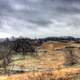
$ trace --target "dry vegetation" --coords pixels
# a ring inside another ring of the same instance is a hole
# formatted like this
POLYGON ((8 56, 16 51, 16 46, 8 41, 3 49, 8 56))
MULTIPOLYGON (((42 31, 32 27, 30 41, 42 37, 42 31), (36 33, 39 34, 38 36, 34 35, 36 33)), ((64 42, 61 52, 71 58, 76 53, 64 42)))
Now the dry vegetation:
POLYGON ((14 69, 16 65, 17 66, 20 68, 24 67, 25 68, 29 68, 34 69, 34 68, 37 70, 33 71, 34 70, 30 71, 24 73, 11 75, 9 76, 4 75, 6 76, 0 76, 0 80, 80 80, 80 65, 79 67, 80 63, 80 51, 79 44, 73 43, 61 43, 57 42, 59 43, 55 42, 57 43, 53 42, 49 42, 42 45, 42 46, 38 48, 37 54, 40 54, 36 57, 30 56, 25 56, 25 58, 23 59, 21 59, 21 56, 17 55, 19 56, 14 56, 13 59, 14 61, 9 65, 14 65, 14 69), (63 49, 67 46, 73 46, 76 48, 73 48, 73 55, 74 53, 73 57, 75 57, 73 58, 76 62, 76 64, 72 65, 70 65, 72 60, 68 59, 72 57, 72 56, 68 55, 70 54, 67 55, 66 50, 63 49), (39 69, 43 69, 43 70, 42 71, 39 71, 39 69), (48 70, 44 70, 44 69, 46 69, 48 70))
POLYGON ((80 80, 80 68, 66 68, 62 69, 53 71, 48 72, 50 71, 40 72, 30 72, 22 74, 13 75, 9 76, 2 76, 1 75, 0 80, 80 80))

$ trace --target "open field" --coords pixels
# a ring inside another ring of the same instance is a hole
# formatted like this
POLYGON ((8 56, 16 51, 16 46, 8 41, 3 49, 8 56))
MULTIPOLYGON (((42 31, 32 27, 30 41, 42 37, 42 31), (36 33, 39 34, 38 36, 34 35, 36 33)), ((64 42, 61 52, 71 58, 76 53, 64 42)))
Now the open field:
POLYGON ((38 55, 37 56, 33 56, 27 55, 26 56, 16 55, 13 56, 12 59, 13 60, 12 63, 9 64, 8 68, 12 71, 16 71, 15 75, 14 73, 9 75, 10 76, 4 75, 0 76, 0 80, 80 80, 80 52, 79 54, 80 50, 79 45, 77 48, 77 44, 73 44, 69 43, 65 44, 58 43, 54 43, 50 42, 52 43, 46 43, 39 47, 37 53, 38 55), (69 51, 67 53, 67 50, 63 49, 67 46, 72 46, 74 47, 69 47, 69 49, 71 52, 70 54, 69 51), (19 73, 16 72, 20 70, 23 70, 23 72, 19 73), (75 61, 74 65, 73 63, 72 65, 73 61, 75 61), (73 55, 71 55, 72 52, 73 55))

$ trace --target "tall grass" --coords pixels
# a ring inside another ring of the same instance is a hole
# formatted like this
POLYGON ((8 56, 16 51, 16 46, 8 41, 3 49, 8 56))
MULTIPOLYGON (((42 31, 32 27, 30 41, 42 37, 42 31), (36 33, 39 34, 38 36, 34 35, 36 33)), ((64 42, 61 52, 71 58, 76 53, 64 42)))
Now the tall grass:
POLYGON ((54 71, 50 71, 38 72, 40 71, 36 72, 29 72, 22 74, 13 75, 8 77, 7 80, 80 80, 80 68, 75 68, 77 69, 73 68, 67 68, 63 69, 54 71))

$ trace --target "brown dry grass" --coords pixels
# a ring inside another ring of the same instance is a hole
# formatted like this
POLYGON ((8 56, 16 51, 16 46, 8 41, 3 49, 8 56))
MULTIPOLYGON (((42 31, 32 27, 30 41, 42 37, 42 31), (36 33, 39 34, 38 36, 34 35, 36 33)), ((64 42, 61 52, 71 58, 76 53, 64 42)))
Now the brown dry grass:
POLYGON ((68 43, 64 43, 58 42, 48 41, 50 42, 43 43, 41 47, 43 49, 54 50, 59 48, 63 48, 68 45, 70 45, 68 43))
MULTIPOLYGON (((25 56, 25 59, 23 60, 15 61, 11 64, 15 64, 17 66, 32 67, 47 68, 53 68, 54 70, 55 71, 51 70, 53 71, 46 71, 42 72, 44 71, 39 72, 41 71, 33 72, 34 71, 25 73, 21 74, 17 74, 8 76, 0 76, 0 80, 76 80, 80 80, 80 69, 79 65, 78 67, 73 67, 71 66, 70 68, 70 66, 66 68, 65 69, 64 65, 66 62, 65 53, 61 51, 53 51, 55 47, 56 48, 62 48, 67 45, 69 44, 64 44, 60 43, 56 44, 58 43, 51 44, 53 43, 49 43, 42 45, 42 49, 46 48, 50 51, 46 53, 44 52, 38 54, 42 54, 40 56, 36 58, 29 56, 25 56), (49 44, 51 45, 48 45, 49 44), (78 78, 79 76, 79 79, 78 78)), ((76 49, 77 52, 76 53, 75 51, 76 55, 80 56, 79 51, 80 53, 80 50, 76 49)))
POLYGON ((53 69, 59 68, 63 68, 64 66, 63 65, 65 62, 64 52, 60 51, 51 51, 47 53, 42 53, 45 55, 41 55, 38 57, 37 58, 29 56, 25 56, 25 59, 12 62, 11 64, 13 64, 17 66, 31 67, 45 68, 55 68, 53 69))
POLYGON ((76 76, 80 74, 80 68, 64 68, 64 69, 52 71, 50 72, 47 71, 43 72, 30 72, 22 74, 13 75, 9 76, 4 76, 0 77, 0 80, 75 80, 80 80, 80 78, 78 79, 77 78, 76 76), (76 75, 75 77, 73 76, 76 75), (76 78, 77 79, 75 79, 75 78, 76 78))

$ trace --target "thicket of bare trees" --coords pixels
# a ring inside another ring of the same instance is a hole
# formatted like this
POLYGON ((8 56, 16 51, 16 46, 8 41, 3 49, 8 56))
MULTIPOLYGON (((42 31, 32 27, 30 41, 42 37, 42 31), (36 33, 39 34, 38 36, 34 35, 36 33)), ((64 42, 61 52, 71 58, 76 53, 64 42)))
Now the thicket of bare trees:
POLYGON ((13 41, 11 41, 7 38, 5 41, 0 43, 0 59, 1 63, 0 61, 0 67, 4 68, 4 73, 9 73, 9 71, 7 69, 8 65, 12 62, 12 56, 15 55, 19 54, 23 56, 26 55, 27 55, 28 51, 30 55, 35 55, 34 52, 35 52, 36 44, 34 40, 21 38, 19 39, 17 39, 13 41), (21 53, 23 54, 20 54, 21 53))

